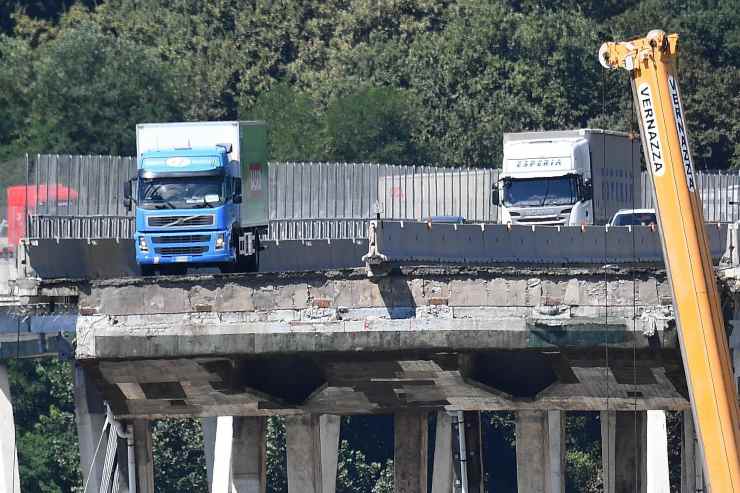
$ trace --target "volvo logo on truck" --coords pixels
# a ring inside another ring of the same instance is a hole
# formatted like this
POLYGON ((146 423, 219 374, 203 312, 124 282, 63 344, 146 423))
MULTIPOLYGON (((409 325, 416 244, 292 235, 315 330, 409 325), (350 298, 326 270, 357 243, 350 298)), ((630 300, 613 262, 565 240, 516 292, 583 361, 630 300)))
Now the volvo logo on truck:
POLYGON ((648 142, 646 144, 646 153, 648 156, 654 176, 663 176, 665 169, 662 153, 662 148, 656 124, 656 119, 652 96, 648 85, 644 83, 640 85, 639 92, 640 112, 643 122, 643 128, 648 142))

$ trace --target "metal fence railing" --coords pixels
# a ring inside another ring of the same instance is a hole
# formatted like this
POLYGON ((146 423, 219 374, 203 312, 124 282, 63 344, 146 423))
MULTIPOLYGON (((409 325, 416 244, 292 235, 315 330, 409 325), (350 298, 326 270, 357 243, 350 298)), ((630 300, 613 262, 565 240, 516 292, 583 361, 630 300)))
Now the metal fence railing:
POLYGON ((479 169, 384 165, 371 163, 340 163, 278 162, 270 164, 270 220, 297 219, 367 219, 379 214, 386 219, 420 219, 432 216, 463 216, 467 220, 477 222, 494 222, 498 219, 497 208, 491 204, 491 188, 498 179, 498 169, 479 169))
MULTIPOLYGON (((491 202, 491 192, 499 177, 498 169, 448 168, 424 166, 400 166, 369 163, 272 162, 269 166, 269 225, 267 238, 275 240, 302 239, 366 238, 368 221, 375 218, 421 220, 434 216, 459 216, 470 222, 498 222, 498 208, 491 202)), ((27 159, 27 195, 26 200, 27 236, 33 238, 66 238, 87 239, 132 237, 134 230, 133 214, 123 207, 123 183, 136 174, 136 160, 129 157, 93 156, 38 155, 27 159)), ((740 174, 698 172, 697 181, 704 206, 705 220, 712 222, 734 222, 740 219, 740 174)), ((651 208, 654 203, 647 175, 643 173, 638 207, 651 208)))
MULTIPOLYGON (((740 220, 740 174, 736 172, 696 172, 696 180, 703 206, 704 219, 708 222, 735 222, 740 220)), ((643 172, 641 179, 641 193, 640 208, 655 208, 655 202, 652 188, 647 172, 643 172)))

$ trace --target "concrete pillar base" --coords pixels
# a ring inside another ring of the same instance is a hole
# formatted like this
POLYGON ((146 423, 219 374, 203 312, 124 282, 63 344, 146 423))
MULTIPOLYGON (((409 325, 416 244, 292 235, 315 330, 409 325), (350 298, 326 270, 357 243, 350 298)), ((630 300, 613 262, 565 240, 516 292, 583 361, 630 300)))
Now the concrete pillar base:
POLYGON ((647 414, 643 411, 601 411, 602 446, 602 465, 604 473, 604 493, 647 493, 647 414))
POLYGON ((234 419, 234 433, 231 464, 233 493, 264 493, 266 486, 265 441, 266 419, 262 417, 240 417, 234 419))
POLYGON ((339 444, 340 416, 331 415, 303 415, 301 416, 290 416, 285 418, 286 432, 288 483, 288 493, 334 493, 336 486, 338 448, 339 444))
POLYGON ((407 411, 401 411, 394 414, 394 481, 396 493, 414 493, 427 491, 428 424, 427 414, 407 411))
POLYGON ((691 409, 683 412, 682 421, 681 462, 681 493, 695 493, 706 492, 707 490, 704 484, 703 471, 703 464, 700 445, 697 437, 691 409))
POLYGON ((18 463, 15 436, 15 431, 13 411, 7 368, 0 363, 0 491, 12 493, 20 493, 20 482, 18 470, 18 463))
POLYGON ((446 411, 441 411, 436 413, 435 447, 434 447, 432 493, 453 493, 453 488, 452 427, 452 418, 446 411))
POLYGON ((97 491, 102 483, 102 477, 105 449, 102 445, 95 454, 106 419, 106 413, 102 397, 81 366, 75 363, 74 372, 74 388, 75 414, 78 434, 80 454, 80 466, 84 482, 89 483, 88 491, 97 491))
POLYGON ((133 420, 134 445, 134 449, 137 485, 137 493, 154 493, 154 478, 153 455, 152 437, 151 422, 144 420, 133 420))
POLYGON ((565 414, 561 411, 518 411, 516 419, 516 449, 517 471, 517 493, 533 493, 537 492, 552 493, 564 493, 565 487, 565 414))

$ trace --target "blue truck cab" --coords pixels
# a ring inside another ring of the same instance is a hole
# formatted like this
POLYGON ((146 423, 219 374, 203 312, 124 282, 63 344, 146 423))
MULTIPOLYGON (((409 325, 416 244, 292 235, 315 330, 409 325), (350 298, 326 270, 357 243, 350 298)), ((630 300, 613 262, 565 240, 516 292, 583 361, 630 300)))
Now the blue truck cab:
POLYGON ((190 266, 218 266, 222 271, 253 270, 257 264, 259 232, 266 227, 267 183, 267 166, 265 152, 265 126, 259 122, 207 122, 202 123, 148 124, 137 126, 137 145, 143 151, 137 156, 138 166, 137 175, 127 184, 124 196, 128 207, 135 203, 135 242, 136 260, 143 275, 151 275, 158 271, 165 273, 185 273, 190 266), (249 179, 246 187, 241 183, 245 176, 249 179), (167 145, 179 142, 179 147, 167 145))

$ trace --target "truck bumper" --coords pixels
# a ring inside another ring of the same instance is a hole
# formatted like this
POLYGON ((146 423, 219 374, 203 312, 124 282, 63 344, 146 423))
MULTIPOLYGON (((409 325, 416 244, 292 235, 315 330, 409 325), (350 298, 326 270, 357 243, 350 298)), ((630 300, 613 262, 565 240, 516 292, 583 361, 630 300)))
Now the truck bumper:
POLYGON ((135 237, 136 261, 141 265, 192 264, 225 263, 234 262, 236 257, 232 244, 229 231, 217 231, 197 232, 189 231, 174 233, 137 233, 135 237), (223 248, 216 248, 216 242, 218 238, 223 238, 223 248))

